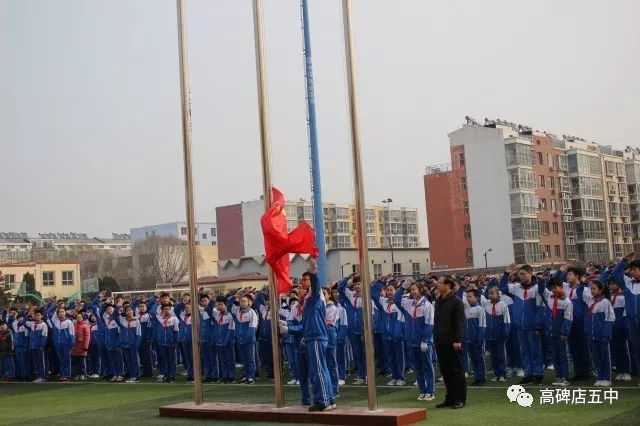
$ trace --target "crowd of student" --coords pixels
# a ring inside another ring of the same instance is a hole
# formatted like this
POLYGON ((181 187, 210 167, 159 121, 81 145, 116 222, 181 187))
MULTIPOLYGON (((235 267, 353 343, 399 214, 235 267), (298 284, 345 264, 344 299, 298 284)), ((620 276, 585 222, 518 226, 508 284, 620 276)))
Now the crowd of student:
MULTIPOLYGON (((449 286, 464 303, 464 327, 454 331, 454 342, 460 342, 465 370, 472 375, 474 386, 487 382, 486 361, 491 367, 494 382, 504 382, 508 376, 521 377, 521 384, 542 383, 544 369, 555 370, 554 386, 567 386, 570 380, 589 380, 595 369, 597 386, 611 386, 613 365, 616 372, 615 380, 627 381, 640 372, 640 263, 632 253, 614 264, 582 268, 573 264, 537 273, 529 266, 509 266, 502 276, 428 277, 421 281, 384 276, 371 283, 374 342, 377 372, 390 376, 389 386, 406 386, 406 372, 415 371, 420 400, 434 400, 436 355, 433 342, 434 320, 440 284, 449 286), (569 362, 573 365, 573 378, 569 373, 569 362)), ((176 365, 183 364, 188 382, 193 380, 192 351, 192 315, 189 294, 174 302, 166 292, 150 298, 108 297, 103 291, 88 301, 51 301, 44 307, 11 307, 0 313, 0 359, 3 380, 31 380, 37 383, 56 377, 60 382, 101 378, 111 382, 137 383, 141 377, 152 377, 156 368, 158 381, 171 384, 176 378, 176 365)), ((281 297, 276 318, 282 333, 281 352, 288 367, 288 384, 302 386, 302 404, 310 404, 309 384, 330 388, 329 397, 333 402, 353 366, 355 385, 366 384, 362 283, 356 274, 322 288, 320 299, 310 299, 315 275, 305 272, 299 285, 281 297), (325 321, 321 326, 303 318, 304 304, 314 300, 325 321), (312 353, 323 350, 328 378, 314 369, 312 353), (313 347, 319 340, 326 341, 321 347, 313 347)), ((269 378, 273 377, 271 329, 272 313, 267 290, 249 288, 214 297, 204 293, 199 295, 200 349, 205 383, 235 383, 237 362, 242 366, 241 383, 254 384, 261 365, 269 378)))

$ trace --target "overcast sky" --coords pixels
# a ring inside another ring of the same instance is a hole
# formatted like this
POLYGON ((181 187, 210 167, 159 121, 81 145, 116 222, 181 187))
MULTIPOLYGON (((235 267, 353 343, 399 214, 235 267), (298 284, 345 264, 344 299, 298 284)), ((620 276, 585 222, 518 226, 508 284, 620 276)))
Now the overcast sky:
MULTIPOLYGON (((393 197, 395 204, 420 208, 423 243, 426 235, 423 166, 449 161, 447 133, 460 126, 465 116, 501 118, 560 134, 567 133, 615 146, 636 145, 640 129, 640 2, 634 0, 438 1, 414 0, 352 0, 367 204, 393 197)), ((0 0, 0 201, 0 231, 30 232, 84 232, 99 236, 128 231, 130 227, 185 219, 175 7, 174 0, 0 0)), ((258 197, 261 189, 251 0, 187 0, 188 38, 192 91, 194 171, 197 221, 215 221, 214 207, 258 197)), ((290 199, 310 196, 299 0, 264 0, 274 182, 290 199)), ((309 0, 324 200, 348 203, 353 197, 347 122, 340 0, 309 0)))

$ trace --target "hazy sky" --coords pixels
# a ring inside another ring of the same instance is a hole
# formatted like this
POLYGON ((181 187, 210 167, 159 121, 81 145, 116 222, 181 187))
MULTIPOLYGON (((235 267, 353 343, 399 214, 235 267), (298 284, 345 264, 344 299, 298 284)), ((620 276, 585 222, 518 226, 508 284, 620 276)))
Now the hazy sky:
MULTIPOLYGON (((633 0, 598 1, 576 0, 497 1, 352 0, 367 204, 391 197, 397 204, 419 207, 423 239, 426 233, 423 180, 424 165, 449 161, 447 133, 459 127, 466 115, 507 119, 559 134, 569 133, 615 146, 636 145, 640 129, 640 2, 633 0)), ((0 187, 0 231, 45 232, 79 231, 102 236, 147 224, 184 219, 184 207, 175 0, 0 0, 0 155, 2 175, 0 187)), ((256 198, 261 192, 251 0, 188 0, 188 42, 191 76, 197 221, 215 220, 214 207, 256 198)), ((310 196, 299 0, 264 0, 274 183, 291 199, 310 196)), ((349 203, 353 196, 348 138, 340 0, 309 0, 324 200, 349 203)))

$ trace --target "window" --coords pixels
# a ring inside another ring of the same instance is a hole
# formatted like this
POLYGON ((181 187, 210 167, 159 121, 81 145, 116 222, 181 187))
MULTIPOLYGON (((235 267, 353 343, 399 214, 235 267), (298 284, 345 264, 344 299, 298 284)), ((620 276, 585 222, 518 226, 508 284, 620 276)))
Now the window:
POLYGON ((510 194, 511 214, 514 215, 530 215, 535 214, 539 211, 539 206, 538 201, 534 194, 526 193, 520 193, 516 194, 510 194))
POLYGON ((549 188, 554 189, 556 188, 555 179, 554 177, 550 176, 549 177, 549 188))
POLYGON ((550 201, 551 211, 555 213, 556 211, 557 213, 557 204, 556 199, 551 199, 550 201))
POLYGON ((206 233, 202 233, 202 239, 205 240, 207 239, 207 235, 206 233))
POLYGON ((216 235, 216 230, 215 228, 211 228, 210 232, 212 237, 215 237, 216 235))
POLYGON ((541 166, 542 165, 544 164, 543 153, 539 152, 537 154, 538 162, 541 166))
POLYGON ((540 210, 545 211, 547 211, 547 200, 543 198, 541 199, 540 200, 540 210))
POLYGON ((412 223, 417 223, 417 211, 404 211, 403 214, 403 219, 405 222, 412 223))
POLYGON ((540 223, 536 219, 530 218, 515 218, 511 220, 512 228, 512 236, 514 240, 525 240, 538 239, 540 235, 540 223))
POLYGON ((365 209, 365 220, 369 222, 374 222, 375 220, 375 211, 372 209, 365 209))
POLYGON ((343 208, 339 207, 337 208, 336 209, 336 217, 339 219, 348 219, 349 217, 349 209, 347 208, 343 208))
POLYGON ((559 258, 561 258, 561 249, 560 245, 555 245, 554 248, 554 257, 559 258))
POLYGON ((615 175, 616 167, 615 168, 615 163, 611 161, 605 161, 605 166, 606 174, 610 176, 611 176, 615 175))
POLYGON ((181 235, 187 235, 187 228, 185 227, 181 227, 181 235))
POLYGON ((550 235, 550 229, 549 222, 547 221, 541 221, 540 224, 541 234, 544 235, 550 235))
POLYGON ((464 224, 463 231, 465 240, 466 239, 471 239, 471 225, 469 224, 464 224))
POLYGON ((464 214, 467 215, 469 214, 469 205, 468 201, 463 201, 463 206, 464 214))
POLYGON ((15 280, 15 274, 6 274, 8 275, 4 275, 5 281, 5 289, 10 290, 14 288, 15 280))
POLYGON ((378 264, 374 263, 373 265, 374 279, 379 279, 382 275, 382 264, 378 264))
POLYGON ((610 211, 610 215, 613 216, 619 216, 620 214, 620 204, 616 202, 610 202, 609 205, 610 211))
POLYGON ((626 177, 625 167, 624 163, 616 163, 616 168, 617 176, 620 177, 626 177))
POLYGON ((73 272, 74 271, 63 271, 62 274, 62 285, 68 285, 66 286, 73 285, 74 285, 73 272))
POLYGON ((518 243, 514 245, 514 259, 516 263, 521 264, 528 263, 526 264, 537 263, 542 259, 541 248, 538 243, 518 243))
POLYGON ((369 248, 377 248, 376 237, 374 236, 368 236, 367 239, 367 244, 369 248))
POLYGON ((568 177, 564 177, 564 176, 559 178, 560 180, 560 190, 563 192, 570 192, 571 190, 570 180, 568 177))
POLYGON ((54 286, 55 284, 55 273, 52 271, 43 271, 42 274, 42 285, 45 286, 54 286))
POLYGON ((520 168, 516 168, 508 171, 509 179, 509 190, 532 190, 535 188, 535 184, 533 172, 529 169, 520 168))
MULTIPOLYGON (((604 201, 594 199, 583 198, 579 199, 575 199, 571 200, 573 211, 575 216, 577 217, 600 218, 604 218, 604 201)), ((628 207, 628 203, 626 206, 628 207)))
POLYGON ((524 144, 518 143, 511 144, 506 144, 505 147, 506 160, 507 166, 529 166, 529 167, 533 165, 533 153, 530 146, 524 144))
POLYGON ((466 251, 466 260, 467 264, 473 264, 473 252, 472 248, 467 248, 466 251))
POLYGON ((551 246, 549 245, 545 245, 544 248, 542 255, 543 253, 543 259, 550 258, 551 256, 551 246))
POLYGON ((412 263, 412 275, 419 275, 420 273, 420 263, 412 263))
POLYGON ((350 227, 349 222, 345 222, 339 221, 337 222, 336 223, 336 232, 339 233, 349 233, 350 231, 350 227))
POLYGON ((408 236, 407 241, 406 247, 410 248, 414 248, 419 246, 418 236, 408 236))
POLYGON ((375 234, 375 223, 373 222, 366 222, 366 230, 367 234, 375 234))
POLYGON ((620 183, 618 184, 619 188, 619 193, 621 197, 623 196, 627 196, 628 194, 628 189, 626 183, 620 183))
POLYGON ((557 222, 553 222, 552 226, 553 232, 553 234, 559 234, 559 224, 557 222))
POLYGON ((337 236, 337 247, 340 248, 350 248, 351 246, 351 240, 349 236, 337 236))
POLYGON ((547 163, 549 166, 553 166, 554 165, 553 156, 552 154, 547 154, 547 163))
POLYGON ((543 188, 545 187, 545 180, 546 180, 544 175, 540 175, 538 176, 539 180, 539 186, 543 188))
POLYGON ((359 265, 357 264, 353 264, 351 265, 352 267, 352 272, 353 274, 357 274, 359 271, 359 265))
POLYGON ((461 186, 462 190, 467 190, 467 181, 466 177, 461 177, 461 186))
POLYGON ((402 274, 402 264, 400 263, 394 263, 393 266, 393 274, 397 276, 403 275, 402 274))
POLYGON ((596 239, 606 239, 606 231, 605 222, 584 220, 575 222, 575 231, 577 240, 596 239))
POLYGON ((459 164, 460 166, 464 166, 465 164, 465 157, 464 153, 459 153, 459 164))

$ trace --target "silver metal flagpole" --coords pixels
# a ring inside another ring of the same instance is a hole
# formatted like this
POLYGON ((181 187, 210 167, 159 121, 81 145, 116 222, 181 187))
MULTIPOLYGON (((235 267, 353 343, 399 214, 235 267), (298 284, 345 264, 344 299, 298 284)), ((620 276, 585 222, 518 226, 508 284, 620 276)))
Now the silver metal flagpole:
POLYGON ((354 183, 356 219, 356 230, 358 253, 358 260, 363 292, 364 330, 364 341, 366 361, 368 397, 368 407, 371 412, 377 409, 373 336, 372 331, 372 311, 369 284, 370 280, 367 239, 364 227, 365 219, 365 204, 363 176, 361 159, 356 84, 356 72, 354 62, 354 46, 351 25, 351 0, 343 0, 342 4, 343 14, 344 38, 346 58, 348 98, 354 174, 354 183))
POLYGON ((185 185, 185 194, 189 263, 189 274, 192 315, 192 337, 193 359, 194 389, 194 400, 196 405, 201 405, 203 401, 199 332, 200 328, 199 301, 197 283, 197 258, 195 238, 194 192, 192 175, 191 152, 191 105, 187 49, 186 44, 186 28, 185 24, 186 16, 184 0, 177 0, 177 13, 180 81, 181 91, 182 129, 183 139, 183 150, 185 185))
MULTIPOLYGON (((258 100, 262 168, 263 182, 263 197, 266 211, 272 203, 269 141, 269 121, 267 105, 266 78, 264 51, 264 39, 262 5, 262 0, 253 0, 254 30, 258 100)), ((285 404, 282 379, 278 324, 279 316, 279 301, 273 271, 269 266, 268 273, 270 302, 271 306, 271 329, 274 375, 274 388, 276 407, 281 409, 285 404)))

